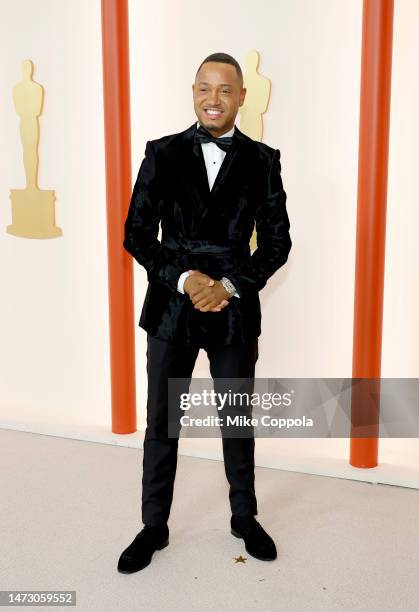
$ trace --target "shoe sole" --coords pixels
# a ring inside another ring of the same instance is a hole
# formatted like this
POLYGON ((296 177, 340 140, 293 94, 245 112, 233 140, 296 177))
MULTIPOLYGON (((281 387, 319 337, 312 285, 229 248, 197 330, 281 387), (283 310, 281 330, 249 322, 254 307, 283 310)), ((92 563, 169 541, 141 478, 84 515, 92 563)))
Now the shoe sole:
MULTIPOLYGON (((131 574, 140 571, 145 568, 151 563, 152 559, 152 557, 151 557, 149 562, 146 564, 138 568, 131 570, 124 570, 117 568, 119 573, 127 574, 131 574)), ((169 538, 167 540, 160 545, 160 546, 156 547, 156 550, 160 551, 161 550, 168 546, 169 542, 169 538)))
MULTIPOLYGON (((245 543, 245 548, 248 554, 257 559, 263 561, 272 561, 276 559, 277 555, 276 556, 272 558, 260 557, 249 551, 246 544, 245 543)), ((243 536, 238 532, 232 528, 231 529, 231 534, 237 538, 242 539, 243 539, 243 536)))

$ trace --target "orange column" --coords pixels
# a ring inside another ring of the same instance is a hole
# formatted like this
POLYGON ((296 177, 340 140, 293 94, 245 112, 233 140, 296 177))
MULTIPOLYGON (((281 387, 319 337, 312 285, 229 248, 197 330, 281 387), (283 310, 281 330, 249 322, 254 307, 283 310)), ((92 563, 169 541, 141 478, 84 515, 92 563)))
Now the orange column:
MULTIPOLYGON (((383 305, 386 215, 389 135, 391 80, 393 17, 394 5, 393 0, 364 0, 363 11, 361 81, 360 106, 357 215, 354 314, 353 357, 353 378, 364 378, 379 379, 381 374, 382 323, 383 305)), ((356 467, 370 468, 376 466, 378 461, 378 437, 353 437, 350 446, 350 464, 356 467)), ((371 408, 362 402, 362 393, 355 391, 352 398, 352 422, 359 424, 371 408)))
POLYGON ((136 432, 135 348, 134 323, 133 268, 132 257, 123 249, 124 224, 128 209, 131 191, 130 93, 129 72, 129 29, 127 0, 102 0, 102 47, 106 179, 108 259, 109 315, 112 412, 112 432, 123 434, 136 432))

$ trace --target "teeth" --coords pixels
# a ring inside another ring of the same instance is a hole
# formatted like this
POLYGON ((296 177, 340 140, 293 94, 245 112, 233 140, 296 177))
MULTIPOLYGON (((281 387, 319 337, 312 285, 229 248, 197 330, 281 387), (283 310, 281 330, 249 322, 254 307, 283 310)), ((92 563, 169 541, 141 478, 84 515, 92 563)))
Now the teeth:
POLYGON ((205 111, 209 114, 221 114, 221 111, 217 110, 208 109, 205 111))

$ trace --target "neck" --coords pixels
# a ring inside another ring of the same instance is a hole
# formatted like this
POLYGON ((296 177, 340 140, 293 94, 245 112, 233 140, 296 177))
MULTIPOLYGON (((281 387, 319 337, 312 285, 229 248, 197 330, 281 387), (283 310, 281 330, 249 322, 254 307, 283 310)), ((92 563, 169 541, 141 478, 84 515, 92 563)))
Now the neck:
MULTIPOLYGON (((224 136, 222 135, 228 132, 233 128, 235 124, 234 123, 229 127, 218 128, 214 127, 210 128, 203 126, 211 135, 212 136, 218 138, 224 136)), ((202 125, 200 121, 199 123, 201 125, 202 125)))

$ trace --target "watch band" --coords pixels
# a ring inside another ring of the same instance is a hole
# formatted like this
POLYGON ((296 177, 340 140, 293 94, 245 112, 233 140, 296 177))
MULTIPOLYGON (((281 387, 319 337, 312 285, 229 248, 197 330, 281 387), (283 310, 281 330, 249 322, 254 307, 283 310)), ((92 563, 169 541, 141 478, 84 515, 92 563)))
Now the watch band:
POLYGON ((230 295, 230 296, 234 294, 236 291, 236 289, 232 282, 226 277, 222 277, 221 280, 221 282, 223 286, 230 295))

